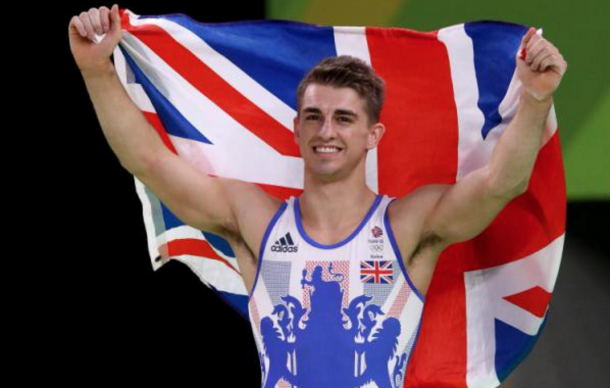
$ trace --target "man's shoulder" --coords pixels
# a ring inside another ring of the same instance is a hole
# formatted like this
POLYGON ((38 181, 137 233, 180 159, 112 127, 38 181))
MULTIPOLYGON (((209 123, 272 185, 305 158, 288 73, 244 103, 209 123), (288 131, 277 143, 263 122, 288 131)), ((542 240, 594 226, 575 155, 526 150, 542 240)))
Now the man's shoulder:
POLYGON ((251 241, 258 241, 258 236, 262 234, 268 223, 285 201, 282 200, 270 194, 257 184, 239 180, 232 179, 225 182, 226 188, 226 194, 230 199, 235 224, 232 231, 233 237, 244 238, 251 241))
POLYGON ((423 243, 428 244, 432 244, 439 239, 426 230, 426 221, 436 205, 440 197, 447 189, 451 185, 447 184, 429 184, 420 186, 406 194, 395 198, 389 205, 388 210, 388 216, 392 229, 397 237, 407 240, 412 247, 413 251, 423 243))
POLYGON ((449 184, 426 184, 418 187, 406 194, 401 196, 398 196, 391 202, 392 212, 402 215, 409 213, 411 218, 416 217, 422 217, 435 206, 438 200, 451 185, 449 184))

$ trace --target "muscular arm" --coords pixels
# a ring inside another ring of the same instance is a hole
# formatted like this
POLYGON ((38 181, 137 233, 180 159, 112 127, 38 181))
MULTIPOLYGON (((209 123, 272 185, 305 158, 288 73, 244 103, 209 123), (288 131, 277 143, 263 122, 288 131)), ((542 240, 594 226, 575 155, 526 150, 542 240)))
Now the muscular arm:
POLYGON ((492 191, 489 185, 489 166, 485 166, 472 172, 455 184, 435 184, 422 186, 415 191, 414 195, 419 197, 418 202, 422 203, 423 220, 417 250, 421 250, 431 245, 439 245, 444 248, 454 243, 465 241, 476 236, 486 229, 505 206, 514 198, 524 192, 523 186, 516 187, 511 191, 499 193, 492 191))
POLYGON ((245 250, 250 249, 255 253, 261 232, 281 202, 268 194, 254 183, 232 179, 208 176, 171 151, 128 94, 118 77, 110 57, 123 36, 117 4, 110 9, 106 7, 93 8, 72 18, 68 27, 71 51, 84 80, 105 137, 122 166, 154 192, 173 213, 186 224, 199 229, 216 233, 239 244, 248 244, 245 250), (101 35, 107 33, 101 42, 92 43, 94 34, 101 35))
POLYGON ((541 144, 545 121, 553 100, 537 101, 524 94, 516 116, 505 130, 495 147, 489 164, 472 172, 453 185, 429 185, 418 189, 419 196, 425 197, 428 211, 422 230, 422 239, 436 237, 444 246, 471 239, 487 228, 508 202, 526 191, 541 144))
POLYGON ((88 92, 104 135, 109 144, 122 166, 134 175, 146 169, 151 155, 158 155, 155 151, 165 146, 155 130, 129 96, 120 81, 112 63, 108 61, 102 69, 95 69, 95 71, 81 71, 88 92))
POLYGON ((148 167, 136 173, 136 177, 146 186, 184 223, 195 228, 224 236, 238 233, 238 227, 233 206, 233 197, 250 184, 237 180, 218 177, 212 177, 198 170, 184 159, 166 149, 158 152, 156 161, 151 163, 148 167))
POLYGON ((419 197, 424 197, 427 211, 421 236, 434 236, 445 245, 470 239, 482 232, 493 220, 508 202, 526 190, 541 146, 546 120, 553 102, 553 96, 567 68, 567 63, 554 45, 536 33, 536 29, 531 27, 523 37, 520 49, 523 55, 516 58, 516 73, 522 84, 521 101, 516 115, 504 132, 495 147, 489 165, 480 168, 453 185, 435 185, 421 188, 419 197))
POLYGON ((239 234, 238 216, 247 220, 241 205, 253 200, 260 201, 266 194, 254 184, 240 180, 208 176, 168 149, 158 134, 129 96, 118 78, 113 65, 109 61, 105 71, 82 71, 83 76, 103 132, 112 150, 118 158, 122 166, 149 188, 181 221, 190 226, 224 236, 239 234))

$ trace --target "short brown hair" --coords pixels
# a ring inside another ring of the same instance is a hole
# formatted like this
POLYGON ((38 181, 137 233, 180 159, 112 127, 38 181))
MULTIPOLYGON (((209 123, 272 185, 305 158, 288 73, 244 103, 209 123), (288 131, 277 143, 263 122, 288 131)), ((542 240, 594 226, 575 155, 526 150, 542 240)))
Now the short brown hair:
POLYGON ((300 112, 303 96, 306 89, 312 83, 342 87, 349 87, 355 90, 361 97, 365 99, 365 105, 368 116, 368 124, 369 126, 379 121, 380 114, 385 100, 385 81, 375 73, 373 69, 362 59, 348 55, 341 55, 339 56, 327 57, 314 66, 302 80, 299 85, 296 92, 297 104, 297 113, 300 112))

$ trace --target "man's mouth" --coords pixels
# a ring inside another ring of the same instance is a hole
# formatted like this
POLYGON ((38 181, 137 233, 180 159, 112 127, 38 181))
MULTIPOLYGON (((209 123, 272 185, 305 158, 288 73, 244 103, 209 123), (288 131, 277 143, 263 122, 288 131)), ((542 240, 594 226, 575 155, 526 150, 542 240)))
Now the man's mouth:
POLYGON ((315 153, 320 154, 336 154, 338 153, 343 149, 338 147, 332 146, 314 146, 313 149, 315 153))

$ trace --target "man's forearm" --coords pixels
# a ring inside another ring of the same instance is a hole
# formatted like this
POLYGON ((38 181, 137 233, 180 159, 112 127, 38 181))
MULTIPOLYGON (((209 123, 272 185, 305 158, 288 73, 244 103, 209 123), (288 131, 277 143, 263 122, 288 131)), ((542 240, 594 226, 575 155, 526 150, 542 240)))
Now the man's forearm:
POLYGON ((81 72, 104 134, 111 148, 118 158, 122 166, 134 175, 145 170, 148 166, 150 159, 160 147, 165 147, 160 137, 134 102, 130 98, 118 77, 113 64, 109 63, 106 69, 93 72, 81 72))
POLYGON ((514 193, 527 188, 542 141, 546 120, 553 102, 553 97, 543 101, 539 101, 523 91, 517 113, 498 141, 493 151, 489 168, 490 187, 495 194, 502 195, 509 193, 514 193))

